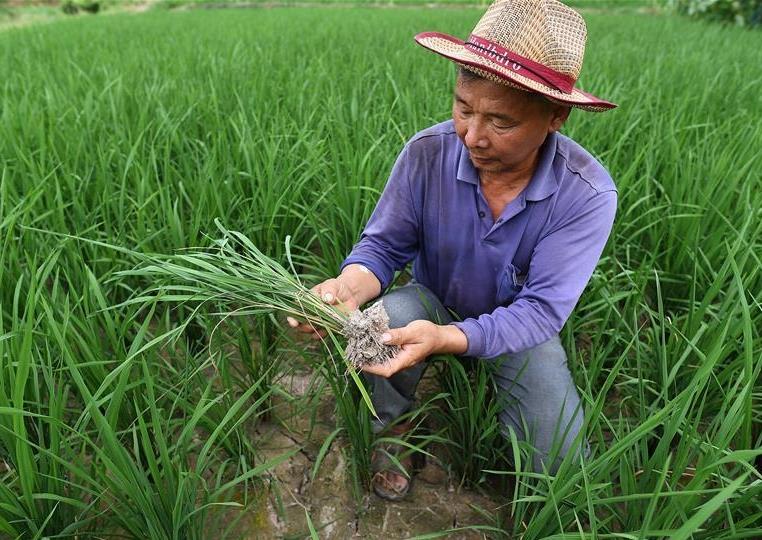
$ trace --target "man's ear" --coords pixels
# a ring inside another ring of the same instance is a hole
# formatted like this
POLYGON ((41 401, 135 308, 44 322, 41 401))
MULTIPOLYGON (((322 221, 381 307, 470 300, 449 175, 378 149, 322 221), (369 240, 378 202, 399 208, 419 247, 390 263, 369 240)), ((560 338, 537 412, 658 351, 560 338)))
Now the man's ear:
POLYGON ((571 110, 571 107, 563 105, 554 104, 552 111, 551 121, 548 130, 549 134, 558 131, 559 131, 568 118, 571 110))

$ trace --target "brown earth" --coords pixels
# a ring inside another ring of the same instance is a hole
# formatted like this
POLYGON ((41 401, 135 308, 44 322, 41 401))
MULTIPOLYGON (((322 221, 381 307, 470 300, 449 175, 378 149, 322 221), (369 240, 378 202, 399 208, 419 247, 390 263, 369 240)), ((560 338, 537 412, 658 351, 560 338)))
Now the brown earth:
MULTIPOLYGON (((250 505, 236 527, 244 539, 287 538, 310 538, 308 515, 320 539, 366 538, 371 539, 400 539, 455 529, 461 530, 444 533, 442 537, 469 539, 487 538, 483 531, 464 529, 470 526, 493 526, 492 520, 480 513, 479 509, 491 516, 495 514, 500 504, 496 499, 470 490, 457 487, 439 459, 429 459, 425 468, 416 476, 408 497, 402 502, 388 502, 368 493, 359 503, 353 499, 344 441, 339 437, 333 442, 313 480, 312 474, 320 447, 335 427, 330 394, 321 397, 314 423, 304 415, 295 414, 291 405, 284 401, 276 405, 271 421, 258 426, 252 434, 266 459, 291 451, 299 450, 290 458, 273 469, 270 488, 255 505, 250 505)), ((310 386, 312 376, 309 372, 291 376, 282 383, 285 389, 296 396, 304 396, 310 386)))

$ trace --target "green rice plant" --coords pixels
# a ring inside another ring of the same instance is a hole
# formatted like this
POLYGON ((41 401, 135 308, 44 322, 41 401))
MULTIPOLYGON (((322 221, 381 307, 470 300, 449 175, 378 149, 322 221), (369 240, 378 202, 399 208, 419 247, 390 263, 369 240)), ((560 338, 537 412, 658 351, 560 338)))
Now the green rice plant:
POLYGON ((580 351, 588 362, 577 365, 587 403, 586 424, 594 455, 579 466, 565 466, 553 477, 520 470, 506 472, 517 477, 511 520, 506 526, 512 534, 531 539, 578 528, 580 537, 586 532, 633 534, 637 537, 662 536, 713 538, 758 536, 762 509, 758 503, 760 473, 751 465, 760 454, 749 424, 757 416, 752 399, 762 366, 758 351, 754 352, 751 311, 745 282, 754 283, 760 270, 751 253, 742 249, 747 240, 741 235, 727 249, 726 261, 714 274, 717 284, 695 299, 695 306, 684 315, 667 315, 658 294, 655 308, 645 305, 637 292, 643 276, 627 276, 634 289, 613 295, 600 295, 601 300, 588 306, 587 320, 579 313, 571 322, 614 329, 609 335, 599 331, 591 344, 580 351), (611 343, 629 335, 629 342, 612 368, 600 365, 612 350, 611 343), (616 396, 618 409, 609 404, 609 396, 616 396), (717 303, 717 296, 725 284, 728 288, 717 303), (730 519, 729 532, 719 533, 729 527, 720 521, 730 519))
POLYGON ((336 405, 336 410, 339 421, 339 428, 349 443, 349 468, 354 498, 359 502, 364 498, 370 485, 371 474, 370 459, 375 438, 372 432, 370 420, 372 408, 365 405, 356 385, 349 385, 335 362, 324 362, 320 372, 330 386, 336 405))
MULTIPOLYGON (((120 274, 134 276, 150 276, 154 282, 159 278, 160 284, 128 303, 142 303, 149 299, 176 302, 211 302, 223 308, 223 315, 262 315, 278 310, 302 319, 329 332, 329 338, 342 354, 342 350, 337 338, 346 321, 346 315, 327 305, 305 288, 292 266, 292 274, 261 252, 250 240, 239 233, 227 230, 218 223, 224 238, 216 243, 218 249, 181 254, 161 260, 152 260, 151 264, 120 274)), ((341 424, 340 428, 350 441, 350 473, 353 480, 353 489, 357 500, 361 499, 370 480, 370 452, 374 438, 370 428, 370 415, 374 413, 366 388, 352 367, 344 361, 338 361, 329 354, 313 364, 317 372, 325 378, 332 390, 341 424)), ((273 354, 255 359, 245 344, 240 346, 250 367, 271 381, 275 369, 272 364, 273 354)), ((268 322, 264 329, 271 333, 273 322, 268 322)), ((286 252, 291 262, 290 251, 287 240, 286 252)), ((242 329, 243 340, 247 336, 242 329)))
POLYGON ((98 503, 109 510, 109 523, 136 538, 206 538, 205 523, 215 506, 241 506, 230 500, 232 488, 259 480, 266 471, 292 455, 288 453, 255 465, 242 454, 236 459, 220 458, 216 450, 230 431, 260 413, 268 395, 260 390, 261 381, 257 381, 226 407, 224 416, 214 423, 206 421, 208 412, 224 400, 225 393, 216 393, 214 380, 208 380, 200 395, 195 393, 196 386, 183 381, 173 382, 170 388, 152 372, 144 352, 153 344, 163 342, 167 337, 162 335, 145 344, 142 343, 151 319, 150 314, 141 327, 129 358, 108 375, 98 388, 89 387, 76 360, 65 346, 66 326, 58 322, 50 308, 46 306, 46 315, 52 336, 62 349, 67 370, 85 406, 74 427, 94 459, 82 481, 87 481, 98 494, 98 503), (131 408, 133 423, 124 429, 114 429, 108 418, 114 406, 131 408), (261 397, 252 402, 251 398, 258 392, 261 397))
POLYGON ((161 376, 162 356, 151 352, 155 346, 178 334, 176 329, 148 341, 153 309, 132 334, 130 326, 118 326, 111 310, 100 311, 99 333, 80 311, 82 303, 94 314, 98 309, 89 304, 101 292, 96 283, 79 298, 64 289, 57 271, 58 253, 51 254, 30 279, 24 302, 22 279, 15 286, 13 326, 5 332, 0 318, 0 443, 7 466, 0 491, 0 528, 14 538, 85 534, 93 530, 129 532, 134 538, 206 538, 205 524, 218 506, 239 506, 240 493, 261 488, 263 474, 291 454, 287 454, 262 462, 253 450, 226 458, 219 451, 239 427, 261 415, 272 390, 263 390, 264 379, 254 380, 246 392, 229 401, 227 391, 219 392, 217 378, 199 375, 210 365, 196 365, 186 377, 161 376), (115 344, 129 343, 129 350, 120 363, 94 359, 83 353, 99 339, 108 342, 112 332, 115 344), (93 367, 101 369, 102 378, 92 377, 93 367))
MULTIPOLYGON (((69 426, 70 384, 58 370, 56 355, 50 348, 41 346, 35 334, 39 331, 40 291, 32 283, 25 298, 21 294, 21 280, 15 286, 13 312, 17 315, 8 331, 0 318, 0 454, 4 467, 0 484, 0 532, 12 538, 36 538, 57 534, 69 534, 88 530, 88 522, 92 517, 92 502, 98 494, 93 488, 79 482, 69 474, 77 469, 83 458, 83 446, 69 426)), ((50 265, 42 265, 36 277, 43 277, 52 270, 50 265)))
POLYGON ((183 285, 165 285, 148 290, 149 294, 130 300, 126 305, 134 304, 156 299, 175 302, 194 301, 209 301, 224 302, 241 307, 230 313, 248 315, 279 310, 290 315, 304 318, 306 322, 335 334, 339 333, 346 316, 312 294, 301 282, 298 276, 289 272, 278 263, 261 252, 246 236, 234 231, 228 231, 218 222, 216 223, 224 238, 215 242, 215 249, 161 257, 153 256, 146 257, 148 263, 137 269, 119 272, 119 276, 140 276, 154 279, 172 277, 183 285))
POLYGON ((410 422, 413 426, 409 435, 403 439, 384 434, 378 435, 373 432, 371 424, 372 409, 367 407, 356 386, 348 383, 341 367, 334 361, 316 361, 312 355, 302 353, 303 357, 316 368, 317 372, 331 388, 331 393, 334 400, 338 426, 331 436, 327 438, 321 448, 314 470, 318 469, 326 452, 337 435, 342 434, 348 443, 347 451, 350 476, 352 482, 351 487, 355 501, 359 504, 364 501, 370 488, 372 476, 371 459, 373 452, 381 446, 390 443, 402 446, 404 452, 398 457, 389 455, 392 462, 401 467, 399 460, 414 452, 433 457, 427 448, 434 443, 446 443, 440 432, 430 433, 422 427, 423 420, 433 408, 435 402, 442 396, 434 396, 424 403, 397 419, 397 422, 410 422))
POLYGON ((443 427, 442 440, 447 450, 447 462, 459 479, 460 486, 482 486, 487 480, 486 470, 506 465, 504 457, 507 449, 506 440, 502 432, 498 414, 502 406, 491 375, 493 367, 486 362, 460 359, 452 356, 444 356, 433 361, 441 391, 438 401, 431 413, 437 425, 443 427))
POLYGON ((313 374, 311 387, 302 399, 293 401, 293 416, 309 416, 310 422, 307 438, 312 439, 312 430, 315 424, 318 404, 321 396, 328 390, 330 394, 336 419, 336 427, 320 446, 312 471, 313 479, 321 467, 327 454, 337 440, 345 445, 340 449, 346 456, 351 483, 349 487, 358 506, 365 500, 370 483, 371 474, 370 459, 375 438, 372 432, 371 423, 372 414, 357 386, 347 378, 345 364, 323 350, 305 346, 303 342, 299 342, 285 332, 282 336, 281 353, 292 359, 299 359, 299 364, 312 370, 313 374))
MULTIPOLYGON (((361 7, 366 5, 374 7, 414 6, 424 4, 423 0, 385 0, 381 1, 369 0, 310 0, 306 2, 296 2, 296 0, 285 0, 278 3, 283 6, 289 6, 296 5, 303 6, 312 4, 316 6, 336 4, 347 4, 361 7)), ((658 7, 665 0, 566 0, 569 5, 580 8, 607 9, 633 9, 645 7, 658 7)), ((252 5, 263 2, 263 0, 212 0, 157 0, 155 7, 161 9, 170 9, 180 7, 193 7, 199 5, 207 9, 217 7, 221 8, 232 7, 243 4, 252 5)), ((490 3, 484 0, 473 1, 465 0, 444 0, 435 3, 446 7, 462 5, 470 6, 476 5, 485 7, 490 3)), ((122 0, 102 0, 107 5, 116 2, 118 6, 122 0)))
MULTIPOLYGON (((125 305, 140 304, 149 301, 180 302, 213 302, 228 308, 224 315, 252 315, 280 311, 303 320, 317 328, 325 329, 331 342, 340 349, 337 337, 342 331, 348 315, 326 304, 303 285, 292 264, 292 273, 264 254, 246 237, 240 233, 226 230, 220 223, 216 223, 224 238, 217 241, 215 250, 201 250, 195 253, 180 254, 172 256, 149 258, 150 263, 134 270, 118 272, 120 276, 137 276, 165 282, 126 302, 125 305)), ((373 411, 367 391, 352 366, 347 361, 345 371, 353 380, 367 406, 373 411)), ((288 237, 286 243, 286 253, 291 263, 288 237)))
POLYGON ((246 388, 257 382, 263 394, 267 394, 262 419, 269 420, 273 404, 272 398, 276 392, 282 397, 291 398, 288 394, 280 389, 277 383, 283 367, 283 356, 278 352, 279 340, 279 324, 272 314, 268 316, 259 316, 250 321, 243 317, 237 317, 231 321, 230 328, 226 328, 218 341, 236 344, 233 353, 216 355, 219 359, 215 364, 226 387, 246 388))

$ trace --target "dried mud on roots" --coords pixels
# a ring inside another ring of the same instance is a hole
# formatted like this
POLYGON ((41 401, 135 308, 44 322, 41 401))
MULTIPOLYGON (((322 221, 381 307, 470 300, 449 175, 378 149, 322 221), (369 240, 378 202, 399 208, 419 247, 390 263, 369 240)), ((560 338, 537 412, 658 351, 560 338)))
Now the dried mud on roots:
POLYGON ((356 310, 351 313, 343 329, 343 333, 347 339, 346 355, 349 362, 356 368, 362 368, 362 366, 383 364, 395 356, 401 348, 395 345, 386 345, 381 342, 381 336, 389 330, 389 319, 381 301, 378 301, 364 311, 356 310))

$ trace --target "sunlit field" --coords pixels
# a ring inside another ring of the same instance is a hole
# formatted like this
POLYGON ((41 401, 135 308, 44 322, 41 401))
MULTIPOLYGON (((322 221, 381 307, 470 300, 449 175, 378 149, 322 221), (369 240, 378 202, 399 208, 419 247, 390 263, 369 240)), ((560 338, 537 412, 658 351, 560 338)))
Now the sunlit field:
MULTIPOLYGON (((348 472, 338 480, 351 501, 347 510, 362 524, 368 509, 369 457, 373 447, 368 411, 335 348, 304 341, 285 329, 283 313, 220 318, 237 306, 137 299, 163 285, 139 270, 148 256, 174 255, 187 248, 208 247, 227 230, 240 231, 265 255, 298 273, 308 286, 335 274, 372 210, 398 152, 413 133, 450 116, 454 66, 414 44, 412 35, 428 29, 466 37, 482 9, 406 9, 285 8, 141 13, 77 18, 0 32, 0 538, 254 538, 268 530, 266 506, 277 513, 288 496, 273 471, 304 449, 298 442, 278 453, 264 452, 266 428, 298 418, 310 431, 322 402, 332 424, 311 438, 309 479, 325 473, 327 456, 340 454, 348 472), (298 371, 310 384, 297 395, 286 382, 298 371)), ((520 538, 758 538, 762 536, 762 261, 762 34, 659 15, 587 12, 589 38, 580 86, 621 105, 602 115, 574 111, 563 130, 604 162, 619 188, 619 214, 602 260, 562 336, 583 401, 592 454, 584 463, 565 462, 555 477, 529 472, 524 444, 500 436, 488 375, 443 356, 434 362, 436 390, 420 401, 416 444, 431 451, 458 491, 483 493, 497 504, 464 534, 520 538)), ((317 506, 306 503, 294 537, 348 537, 335 526, 330 536, 317 506)), ((420 534, 444 530, 423 525, 420 534)))

